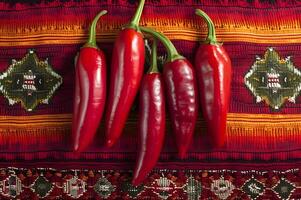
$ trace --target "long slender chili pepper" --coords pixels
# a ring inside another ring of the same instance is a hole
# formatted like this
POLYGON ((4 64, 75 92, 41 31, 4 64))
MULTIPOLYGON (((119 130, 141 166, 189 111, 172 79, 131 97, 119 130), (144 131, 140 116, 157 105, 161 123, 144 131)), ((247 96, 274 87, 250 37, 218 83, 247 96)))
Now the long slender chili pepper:
POLYGON ((156 38, 160 40, 167 50, 168 55, 167 60, 164 66, 163 73, 166 89, 167 97, 167 101, 169 110, 173 132, 175 133, 179 156, 181 159, 185 157, 188 149, 190 145, 195 128, 197 117, 198 111, 197 84, 194 69, 188 60, 179 54, 174 46, 169 39, 164 36, 164 35, 153 30, 145 27, 140 27, 142 31, 148 33, 152 35, 156 38))
POLYGON ((138 158, 136 162, 136 167, 134 172, 133 185, 137 185, 141 183, 156 164, 157 161, 160 155, 164 139, 165 131, 165 101, 164 96, 163 81, 161 75, 158 70, 157 65, 157 46, 155 39, 154 41, 152 51, 151 67, 150 67, 149 71, 143 78, 140 90, 139 113, 139 143, 138 158))
POLYGON ((145 0, 141 0, 137 9, 136 13, 129 24, 120 32, 115 42, 113 51, 111 68, 110 85, 106 115, 105 125, 106 139, 106 145, 109 147, 113 146, 120 136, 124 127, 129 112, 139 88, 143 74, 144 64, 144 56, 145 50, 143 36, 139 29, 139 22, 142 12, 145 0))
POLYGON ((106 62, 104 54, 96 45, 96 24, 101 16, 107 13, 107 11, 103 10, 95 17, 91 25, 89 36, 89 40, 87 42, 80 50, 75 61, 75 90, 73 114, 72 125, 72 136, 73 150, 81 152, 91 143, 101 120, 104 108, 106 95, 106 62))
POLYGON ((195 63, 200 93, 200 103, 201 101, 203 115, 206 121, 208 130, 208 135, 211 139, 213 147, 220 147, 224 146, 226 139, 226 121, 230 98, 231 76, 231 61, 226 51, 222 45, 217 42, 215 32, 214 24, 207 14, 196 8, 196 14, 202 17, 206 22, 208 26, 208 35, 205 44, 201 44, 197 51, 195 58, 195 63))

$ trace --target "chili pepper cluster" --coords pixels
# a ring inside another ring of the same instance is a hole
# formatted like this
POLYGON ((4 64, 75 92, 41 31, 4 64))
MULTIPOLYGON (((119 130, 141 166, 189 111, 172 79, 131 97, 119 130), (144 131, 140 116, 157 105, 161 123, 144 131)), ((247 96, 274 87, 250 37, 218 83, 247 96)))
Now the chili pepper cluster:
POLYGON ((79 152, 84 151, 93 139, 103 115, 105 116, 105 126, 106 146, 110 147, 114 145, 119 138, 122 132, 132 105, 140 88, 138 129, 139 139, 138 155, 132 183, 136 185, 140 184, 155 165, 159 157, 163 144, 165 132, 165 103, 166 101, 178 151, 179 158, 185 158, 193 136, 199 111, 199 103, 207 124, 208 134, 213 147, 223 147, 226 141, 226 117, 229 103, 231 78, 231 61, 223 46, 216 40, 214 24, 206 13, 197 8, 196 13, 206 21, 208 28, 208 35, 206 40, 197 50, 194 66, 184 57, 180 55, 175 47, 169 39, 161 33, 146 27, 139 26, 139 22, 143 9, 145 0, 140 0, 136 13, 130 22, 120 32, 115 42, 113 50, 108 96, 106 91, 107 85, 106 63, 104 53, 96 46, 96 25, 99 18, 107 12, 102 10, 92 22, 88 41, 80 50, 75 60, 75 90, 72 128, 73 150, 79 152), (153 41, 150 66, 147 74, 143 75, 145 56, 144 33, 153 37, 153 41), (157 68, 157 40, 163 44, 167 52, 167 58, 163 68, 162 76, 157 68))

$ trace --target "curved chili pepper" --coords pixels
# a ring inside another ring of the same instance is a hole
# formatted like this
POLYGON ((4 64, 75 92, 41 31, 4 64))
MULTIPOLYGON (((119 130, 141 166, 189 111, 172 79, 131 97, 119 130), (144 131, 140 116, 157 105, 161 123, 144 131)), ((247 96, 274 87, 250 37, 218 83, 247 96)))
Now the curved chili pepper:
POLYGON ((195 128, 198 112, 197 85, 194 69, 188 60, 179 54, 174 46, 169 39, 164 36, 164 35, 153 30, 145 27, 141 27, 141 30, 152 35, 156 38, 159 39, 166 48, 168 54, 167 61, 164 66, 163 73, 166 89, 169 112, 171 119, 172 128, 174 133, 175 133, 179 156, 182 160, 186 155, 186 153, 191 143, 191 142, 195 128))
POLYGON ((156 164, 159 158, 160 154, 163 144, 165 132, 165 102, 163 85, 163 81, 161 75, 158 70, 157 65, 156 42, 154 39, 152 50, 152 54, 151 67, 148 73, 143 78, 140 90, 139 113, 139 143, 138 158, 136 162, 136 167, 134 173, 134 177, 132 183, 134 185, 140 184, 147 175, 153 168, 156 164))
POLYGON ((230 98, 231 76, 231 61, 226 51, 222 45, 217 42, 215 32, 214 24, 206 13, 196 8, 196 14, 202 17, 206 22, 208 26, 208 35, 205 44, 200 45, 195 56, 195 63, 200 93, 200 103, 201 101, 203 115, 207 124, 208 132, 208 136, 213 139, 211 140, 214 147, 220 147, 224 146, 226 139, 226 121, 230 98))
POLYGON ((88 42, 80 49, 75 61, 75 90, 73 114, 72 125, 72 136, 73 150, 80 152, 86 149, 86 148, 92 141, 102 117, 105 104, 106 92, 106 62, 104 54, 96 45, 96 24, 101 16, 107 13, 107 11, 103 10, 95 17, 91 25, 88 42))
POLYGON ((109 147, 113 146, 120 136, 122 132, 131 107, 138 91, 143 74, 144 66, 144 54, 145 50, 143 37, 139 29, 138 25, 142 12, 145 0, 141 0, 135 15, 131 21, 119 34, 115 42, 113 51, 112 60, 110 81, 110 85, 106 115, 105 125, 106 139, 106 145, 109 147))

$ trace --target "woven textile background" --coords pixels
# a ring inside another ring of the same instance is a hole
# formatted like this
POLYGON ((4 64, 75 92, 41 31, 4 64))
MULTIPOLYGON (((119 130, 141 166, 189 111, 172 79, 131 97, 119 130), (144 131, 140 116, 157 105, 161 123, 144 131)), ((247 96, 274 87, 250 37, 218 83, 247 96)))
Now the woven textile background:
MULTIPOLYGON (((232 60, 233 68, 233 76, 231 102, 227 123, 228 139, 226 148, 211 150, 206 146, 206 124, 200 115, 197 128, 187 159, 178 160, 172 134, 169 127, 162 154, 155 170, 174 170, 187 172, 193 169, 195 174, 199 170, 219 170, 220 174, 225 170, 240 171, 251 171, 291 173, 300 178, 298 170, 301 163, 301 98, 297 97, 295 103, 287 102, 277 111, 273 110, 264 102, 256 103, 256 99, 244 83, 244 77, 254 63, 257 55, 263 57, 267 48, 273 47, 283 59, 290 55, 296 68, 301 69, 301 2, 295 1, 219 0, 215 1, 207 0, 202 1, 192 0, 151 0, 146 2, 140 25, 151 27, 163 33, 172 40, 179 52, 192 61, 200 40, 204 40, 207 28, 205 23, 194 14, 194 9, 199 8, 207 12, 214 22, 216 27, 217 37, 224 45, 232 60), (286 170, 296 170, 298 175, 293 172, 286 170)), ((0 3, 0 72, 6 71, 12 59, 21 60, 30 49, 34 49, 40 60, 48 59, 54 70, 63 77, 63 83, 55 93, 48 105, 41 104, 32 112, 25 111, 20 104, 10 105, 5 97, 0 95, 0 167, 6 172, 12 169, 25 174, 29 168, 53 168, 59 170, 87 169, 94 170, 133 170, 136 153, 137 108, 134 107, 126 125, 124 133, 116 146, 110 149, 103 147, 103 129, 101 125, 93 144, 86 152, 79 154, 72 153, 70 149, 70 135, 74 81, 74 58, 81 45, 86 41, 90 21, 101 9, 108 9, 108 14, 101 19, 97 27, 97 40, 100 48, 105 51, 109 67, 114 39, 123 24, 128 23, 137 5, 136 1, 116 0, 76 0, 2 1, 0 3)), ((160 45, 159 53, 164 55, 164 49, 160 45)), ((179 193, 178 198, 186 199, 184 194, 179 193)), ((208 191, 203 198, 214 195, 208 191)), ((276 174, 275 183, 282 178, 276 174)), ((278 198, 272 194, 267 199, 278 198)), ((251 196, 239 196, 243 199, 251 196)), ((122 197, 117 195, 117 199, 122 197)))

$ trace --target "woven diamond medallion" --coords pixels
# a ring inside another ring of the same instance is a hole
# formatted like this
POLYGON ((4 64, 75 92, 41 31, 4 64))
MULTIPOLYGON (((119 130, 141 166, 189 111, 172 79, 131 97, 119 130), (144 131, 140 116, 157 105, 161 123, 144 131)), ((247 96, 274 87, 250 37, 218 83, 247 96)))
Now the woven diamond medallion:
POLYGON ((201 195, 202 189, 201 183, 193 178, 191 175, 187 180, 187 182, 184 187, 183 189, 187 194, 187 196, 188 200, 192 200, 199 199, 201 195))
POLYGON ((44 176, 39 176, 35 181, 33 184, 31 189, 36 193, 38 197, 43 198, 49 195, 53 188, 52 182, 51 184, 44 176))
POLYGON ((13 173, 14 174, 12 174, 4 180, 3 180, 1 185, 0 190, 1 195, 11 198, 16 198, 22 191, 22 184, 20 179, 13 173))
POLYGON ((94 189, 97 194, 101 197, 105 199, 108 198, 115 189, 115 186, 112 185, 111 182, 107 181, 109 180, 104 177, 101 177, 94 186, 94 189))
POLYGON ((150 186, 145 186, 145 188, 150 189, 156 194, 158 199, 162 199, 165 200, 170 198, 173 194, 177 192, 178 188, 180 190, 184 189, 181 187, 177 187, 176 183, 172 180, 168 178, 162 173, 162 175, 158 178, 154 179, 150 186))
POLYGON ((265 188, 264 184, 260 182, 252 177, 252 178, 246 181, 243 186, 242 189, 250 198, 250 199, 254 199, 254 200, 258 198, 260 196, 264 194, 265 188))
POLYGON ((39 103, 47 104, 54 93, 57 89, 62 83, 62 77, 55 72, 54 72, 47 59, 41 62, 33 50, 29 50, 29 52, 20 61, 12 60, 12 63, 5 72, 1 73, 0 78, 0 90, 8 100, 10 105, 20 102, 23 108, 29 111, 34 110, 39 103))
POLYGON ((221 177, 221 178, 217 180, 213 180, 213 182, 211 184, 211 190, 215 195, 219 197, 219 199, 227 199, 232 193, 235 188, 235 186, 229 180, 225 180, 224 177, 221 177))
POLYGON ((279 198, 283 200, 290 199, 290 197, 296 188, 296 186, 295 185, 284 178, 281 178, 279 181, 272 189, 277 195, 279 198))
POLYGON ((257 57, 250 70, 244 77, 245 84, 256 98, 257 103, 265 101, 264 102, 268 105, 274 110, 279 110, 287 100, 293 103, 295 103, 296 98, 299 94, 301 89, 301 73, 294 65, 290 57, 284 58, 286 59, 281 59, 278 53, 272 48, 268 48, 264 55, 264 58, 257 57))
POLYGON ((137 186, 133 186, 130 182, 125 182, 125 183, 121 185, 121 191, 122 191, 126 193, 132 198, 137 198, 144 190, 144 186, 142 185, 137 186))
POLYGON ((76 174, 75 176, 70 179, 66 180, 66 182, 64 184, 64 192, 69 196, 74 199, 78 199, 79 197, 83 196, 87 189, 86 190, 87 185, 86 182, 79 178, 78 177, 76 174))

